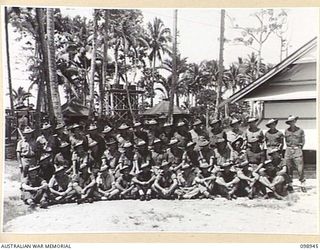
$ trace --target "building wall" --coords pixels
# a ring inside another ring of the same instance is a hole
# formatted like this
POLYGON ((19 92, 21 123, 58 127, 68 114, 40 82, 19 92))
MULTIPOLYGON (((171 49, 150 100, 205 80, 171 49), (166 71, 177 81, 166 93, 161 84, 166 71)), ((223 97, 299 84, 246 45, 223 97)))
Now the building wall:
POLYGON ((307 150, 317 150, 318 144, 317 138, 316 119, 316 99, 313 100, 305 100, 283 101, 265 102, 264 105, 263 118, 260 123, 259 126, 266 132, 268 128, 265 125, 269 119, 274 118, 279 119, 277 128, 283 132, 289 127, 285 122, 289 115, 296 115, 300 117, 297 122, 297 126, 302 128, 305 133, 305 137, 306 141, 304 149, 307 150))
POLYGON ((290 115, 295 115, 301 117, 299 118, 314 119, 316 118, 316 103, 315 99, 310 99, 312 100, 294 100, 276 101, 264 102, 264 118, 268 119, 275 118, 279 119, 283 118, 287 118, 290 115))

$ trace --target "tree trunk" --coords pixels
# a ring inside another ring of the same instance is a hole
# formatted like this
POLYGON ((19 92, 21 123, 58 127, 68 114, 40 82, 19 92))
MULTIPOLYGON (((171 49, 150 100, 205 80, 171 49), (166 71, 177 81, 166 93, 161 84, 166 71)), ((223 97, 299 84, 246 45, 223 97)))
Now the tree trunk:
POLYGON ((109 16, 109 10, 104 10, 104 21, 105 19, 104 28, 104 49, 103 60, 102 79, 102 83, 101 81, 99 86, 100 96, 100 106, 99 115, 100 119, 102 117, 104 113, 105 95, 105 90, 104 86, 107 85, 107 101, 106 99, 107 114, 109 114, 109 92, 110 88, 109 81, 107 81, 107 74, 108 54, 108 36, 109 16))
POLYGON ((155 95, 154 88, 154 81, 155 67, 156 59, 156 55, 154 55, 153 60, 152 70, 152 74, 151 89, 151 98, 150 103, 151 107, 153 107, 154 93, 155 95))
POLYGON ((97 48, 96 44, 97 34, 97 10, 94 10, 93 19, 93 24, 94 22, 93 29, 92 48, 91 68, 91 76, 89 90, 90 103, 89 106, 89 120, 91 120, 93 118, 94 114, 94 86, 95 70, 96 52, 97 48))
MULTIPOLYGON (((9 89, 10 107, 10 115, 13 116, 14 112, 13 93, 12 88, 11 69, 10 62, 9 43, 8 24, 9 20, 8 15, 8 11, 6 6, 5 9, 5 27, 6 39, 5 37, 6 43, 6 52, 7 62, 8 80, 9 89)), ((10 142, 11 140, 11 120, 10 118, 9 127, 8 141, 10 142)))
POLYGON ((54 31, 54 9, 52 8, 48 8, 47 11, 47 27, 48 45, 47 43, 48 49, 48 65, 50 82, 50 86, 52 102, 53 109, 56 121, 57 122, 63 123, 63 118, 61 109, 61 105, 58 85, 57 76, 56 62, 55 57, 55 52, 54 31))
POLYGON ((8 78, 9 92, 10 100, 10 104, 11 114, 15 113, 14 112, 13 94, 12 87, 11 70, 10 61, 9 44, 8 24, 9 23, 8 12, 7 7, 6 6, 5 9, 5 24, 6 42, 6 50, 7 64, 8 78))
MULTIPOLYGON (((50 122, 53 123, 54 121, 55 114, 53 110, 52 98, 51 91, 49 74, 49 70, 47 66, 48 64, 48 57, 47 44, 45 39, 44 18, 43 9, 41 8, 36 8, 36 17, 38 25, 39 45, 40 51, 39 55, 40 53, 42 55, 43 59, 42 69, 44 77, 43 79, 46 84, 46 89, 47 105, 49 117, 50 122)), ((39 88, 38 92, 41 89, 39 88)))
POLYGON ((115 64, 115 73, 114 73, 115 75, 114 84, 118 84, 119 82, 119 70, 118 59, 118 55, 119 43, 117 43, 114 50, 115 64))
POLYGON ((173 113, 174 99, 174 95, 176 90, 177 80, 177 60, 176 56, 177 50, 177 16, 178 10, 176 9, 172 12, 174 12, 174 16, 173 33, 173 44, 172 63, 172 79, 170 95, 169 100, 168 120, 168 122, 174 123, 173 122, 173 113))
MULTIPOLYGON (((129 83, 128 80, 127 73, 125 70, 125 86, 127 98, 128 104, 129 112, 132 118, 132 121, 134 124, 135 120, 134 114, 133 112, 131 103, 130 94, 128 87, 129 83)), ((123 39, 124 55, 124 65, 125 69, 127 68, 126 59, 127 59, 126 46, 126 40, 124 36, 121 38, 123 39)))
POLYGON ((223 71, 224 73, 223 64, 223 55, 224 39, 224 35, 225 15, 225 11, 223 8, 221 11, 220 36, 220 43, 219 62, 219 66, 218 85, 215 111, 215 118, 217 119, 221 118, 219 116, 219 107, 221 96, 221 90, 223 82, 223 71))

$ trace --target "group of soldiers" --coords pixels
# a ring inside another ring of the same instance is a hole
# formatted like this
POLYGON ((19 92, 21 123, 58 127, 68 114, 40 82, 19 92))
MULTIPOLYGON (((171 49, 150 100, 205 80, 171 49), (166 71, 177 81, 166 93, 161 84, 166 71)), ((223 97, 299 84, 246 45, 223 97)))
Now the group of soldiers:
POLYGON ((304 131, 295 125, 299 117, 289 116, 285 122, 288 126, 284 134, 276 128, 278 120, 272 119, 267 122, 268 131, 264 133, 257 125, 259 119, 252 117, 247 120, 248 128, 242 129, 240 120, 232 119, 229 128, 223 128, 221 120, 210 120, 208 131, 200 119, 196 119, 189 125, 187 121, 181 120, 172 125, 161 118, 136 122, 130 126, 124 123, 116 128, 106 124, 102 131, 94 123, 86 127, 76 124, 68 126, 59 123, 54 127, 48 123, 44 123, 41 128, 41 135, 34 139, 34 129, 27 126, 21 131, 21 139, 17 145, 17 157, 22 176, 21 187, 23 201, 33 208, 37 206, 44 208, 52 204, 71 202, 84 203, 100 200, 129 199, 149 200, 154 199, 187 199, 202 198, 213 199, 218 196, 224 197, 230 200, 242 196, 251 199, 258 197, 282 199, 288 192, 293 192, 292 184, 293 170, 297 170, 301 184, 301 191, 306 193, 302 149, 305 142, 304 131), (284 143, 286 148, 283 156, 284 143))

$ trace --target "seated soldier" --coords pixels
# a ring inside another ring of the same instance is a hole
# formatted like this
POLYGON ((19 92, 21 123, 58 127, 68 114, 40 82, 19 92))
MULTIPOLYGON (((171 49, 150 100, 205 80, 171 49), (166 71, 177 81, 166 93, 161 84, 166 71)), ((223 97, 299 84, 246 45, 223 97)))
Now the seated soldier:
POLYGON ((135 199, 136 197, 137 190, 132 180, 133 179, 133 175, 131 173, 131 169, 129 165, 123 164, 125 165, 121 165, 120 170, 119 170, 121 174, 117 179, 115 183, 115 188, 111 193, 109 196, 109 199, 113 199, 113 198, 117 197, 121 199, 135 199))
POLYGON ((218 194, 225 197, 229 200, 233 199, 232 198, 236 199, 237 197, 235 194, 238 188, 238 184, 240 180, 237 175, 237 172, 233 165, 232 161, 227 161, 221 165, 222 169, 217 174, 216 182, 217 186, 217 190, 218 194))
POLYGON ((56 166, 56 169, 54 174, 50 180, 48 185, 51 193, 50 194, 51 198, 52 198, 54 203, 60 203, 60 204, 73 201, 78 196, 76 192, 73 188, 72 180, 70 176, 67 175, 65 170, 68 168, 64 166, 56 166))
POLYGON ((173 199, 174 197, 174 192, 178 185, 177 178, 176 174, 172 171, 170 167, 171 163, 165 160, 164 160, 160 166, 160 170, 157 176, 153 185, 152 184, 152 188, 157 195, 161 198, 168 199, 173 199))
POLYGON ((200 171, 197 176, 195 180, 195 181, 198 185, 200 195, 201 194, 205 197, 207 198, 214 199, 214 196, 212 195, 214 190, 214 186, 216 177, 214 171, 211 170, 211 166, 206 162, 200 162, 200 171))
POLYGON ((261 184, 256 180, 260 177, 258 173, 263 164, 265 160, 264 152, 265 151, 261 150, 260 143, 258 138, 254 139, 251 139, 251 141, 248 145, 246 152, 246 158, 249 164, 244 164, 242 168, 238 172, 238 176, 240 179, 239 188, 240 192, 244 195, 248 195, 248 199, 253 199, 255 195, 261 191, 261 184))
POLYGON ((80 195, 81 195, 81 198, 77 200, 77 203, 80 204, 84 202, 87 202, 92 203, 95 199, 97 200, 102 197, 101 196, 97 191, 97 186, 96 181, 94 175, 90 172, 89 165, 87 164, 81 164, 79 170, 78 174, 74 176, 73 181, 73 187, 76 192, 80 195))
POLYGON ((45 154, 42 154, 38 163, 40 166, 39 176, 44 179, 48 182, 49 182, 55 171, 54 165, 52 161, 52 154, 48 153, 43 153, 45 154))
POLYGON ((47 200, 48 196, 48 185, 46 181, 40 177, 39 177, 38 173, 40 169, 40 165, 34 166, 30 165, 28 169, 27 177, 25 177, 22 181, 21 190, 22 188, 22 198, 25 203, 29 205, 32 209, 36 207, 37 204, 40 204, 40 208, 47 208, 48 204, 47 200))
POLYGON ((101 168, 96 179, 98 190, 98 191, 102 196, 102 200, 108 199, 110 197, 111 193, 115 188, 115 176, 113 175, 113 171, 110 171, 110 169, 109 165, 105 165, 101 167, 101 168))
POLYGON ((199 189, 197 185, 195 180, 197 176, 197 169, 192 167, 190 164, 184 164, 181 168, 181 172, 178 173, 177 177, 178 183, 178 187, 175 191, 175 193, 178 199, 187 199, 196 198, 196 197, 199 193, 199 189))
POLYGON ((133 183, 134 183, 138 190, 138 194, 141 201, 146 200, 148 200, 147 201, 151 199, 151 195, 152 191, 151 187, 155 179, 155 176, 151 170, 150 165, 149 163, 145 163, 141 165, 141 169, 139 173, 132 179, 133 183))
POLYGON ((290 182, 290 178, 287 172, 288 170, 284 160, 281 156, 281 150, 276 148, 270 151, 268 155, 272 158, 266 161, 263 168, 260 169, 259 174, 260 174, 259 181, 265 188, 265 194, 266 192, 265 198, 275 197, 276 199, 280 199, 287 194, 287 187, 290 182))

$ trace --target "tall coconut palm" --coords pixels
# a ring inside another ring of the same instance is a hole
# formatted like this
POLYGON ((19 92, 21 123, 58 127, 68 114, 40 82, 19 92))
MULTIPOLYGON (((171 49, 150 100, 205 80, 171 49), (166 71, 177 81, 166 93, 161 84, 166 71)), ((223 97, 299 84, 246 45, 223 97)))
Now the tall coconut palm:
MULTIPOLYGON (((176 57, 176 73, 177 77, 176 82, 175 96, 176 100, 176 105, 179 106, 179 96, 185 93, 184 88, 184 83, 185 79, 181 76, 187 71, 188 68, 187 59, 185 56, 183 59, 179 53, 176 57)), ((170 72, 168 79, 170 79, 170 81, 167 81, 167 86, 164 86, 169 94, 171 90, 171 81, 173 67, 173 63, 172 58, 170 59, 165 59, 162 64, 159 68, 164 69, 170 72)))
POLYGON ((59 92, 57 76, 57 71, 55 55, 55 47, 54 32, 55 34, 54 25, 54 9, 52 8, 48 8, 47 11, 47 35, 48 43, 47 41, 48 55, 48 64, 50 83, 51 96, 52 100, 53 111, 57 122, 63 123, 63 118, 62 114, 60 97, 59 92))
MULTIPOLYGON (((156 17, 153 21, 153 23, 149 22, 147 26, 148 35, 149 35, 148 43, 150 48, 150 52, 148 56, 149 59, 152 64, 152 88, 151 88, 153 91, 154 80, 154 76, 156 65, 156 61, 158 58, 161 62, 163 54, 169 54, 170 52, 168 45, 169 42, 171 42, 170 29, 165 27, 163 21, 160 19, 156 17)), ((153 94, 152 92, 151 101, 151 106, 153 106, 153 94)))
POLYGON ((247 78, 248 78, 245 74, 241 73, 241 69, 240 68, 237 64, 233 63, 232 63, 226 71, 224 75, 224 80, 225 80, 227 84, 229 89, 231 89, 232 93, 232 94, 236 92, 236 90, 241 89, 246 85, 247 78))
POLYGON ((14 109, 13 94, 12 84, 11 77, 10 57, 9 48, 9 39, 8 26, 9 22, 8 11, 7 7, 5 7, 5 31, 6 35, 5 39, 6 43, 6 52, 7 62, 8 80, 9 88, 10 104, 10 108, 13 114, 14 109))
MULTIPOLYGON (((107 82, 107 74, 108 54, 108 49, 109 43, 108 39, 109 19, 109 10, 105 10, 103 11, 104 17, 103 36, 104 45, 103 48, 103 57, 102 82, 101 80, 99 85, 100 97, 100 102, 99 117, 103 117, 102 116, 104 112, 104 107, 105 99, 104 101, 105 94, 105 90, 104 86, 107 82)), ((109 107, 109 94, 107 94, 107 107, 109 107)), ((110 87, 108 83, 107 85, 107 89, 111 88, 110 87)), ((109 115, 109 109, 108 111, 107 109, 108 113, 109 115)))
POLYGON ((32 97, 32 94, 29 92, 25 91, 23 87, 20 86, 17 90, 12 89, 12 97, 14 105, 14 107, 21 107, 25 106, 24 103, 29 97, 32 97))
POLYGON ((94 90, 95 70, 96 59, 97 49, 97 44, 96 46, 97 40, 97 10, 94 10, 93 17, 93 29, 92 46, 92 50, 91 67, 91 74, 89 90, 89 96, 90 100, 89 107, 89 119, 91 119, 93 117, 94 113, 94 90))

